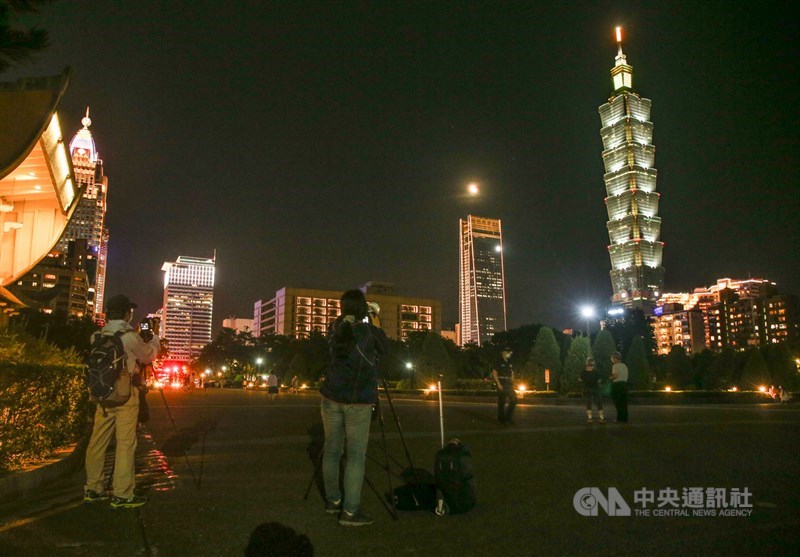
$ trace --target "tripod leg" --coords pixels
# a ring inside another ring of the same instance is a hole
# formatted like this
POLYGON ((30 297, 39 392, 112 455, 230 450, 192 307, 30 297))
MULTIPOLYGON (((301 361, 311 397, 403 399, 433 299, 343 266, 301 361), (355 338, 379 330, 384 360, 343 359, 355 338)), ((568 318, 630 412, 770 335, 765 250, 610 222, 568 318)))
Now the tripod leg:
POLYGON ((324 454, 324 450, 320 451, 320 452, 311 477, 304 495, 302 500, 307 500, 314 482, 321 467, 324 454))
POLYGON ((368 486, 375 494, 378 498, 381 503, 390 515, 394 521, 400 519, 394 507, 394 500, 392 497, 392 504, 393 505, 389 506, 379 492, 374 486, 367 476, 365 474, 364 481, 368 486))
POLYGON ((403 432, 398 415, 394 407, 387 383, 385 378, 381 378, 383 388, 387 398, 388 403, 393 415, 404 450, 409 463, 409 467, 414 470, 413 461, 407 444, 403 432))
MULTIPOLYGON (((381 437, 384 454, 385 468, 389 486, 389 494, 391 495, 393 491, 390 464, 388 450, 386 441, 384 420, 382 412, 382 407, 380 402, 380 398, 378 395, 376 402, 376 406, 378 411, 380 430, 381 428, 381 437)), ((394 497, 392 495, 391 500, 391 510, 390 514, 396 519, 397 519, 394 497)), ((383 504, 386 505, 381 496, 377 492, 371 484, 368 485, 375 491, 383 504)))

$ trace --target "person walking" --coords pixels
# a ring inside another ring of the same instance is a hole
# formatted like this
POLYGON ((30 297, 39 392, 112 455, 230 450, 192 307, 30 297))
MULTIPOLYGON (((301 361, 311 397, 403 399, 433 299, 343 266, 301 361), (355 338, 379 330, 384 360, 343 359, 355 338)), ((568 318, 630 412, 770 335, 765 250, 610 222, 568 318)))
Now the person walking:
MULTIPOLYGON (((109 499, 104 487, 104 470, 106 450, 113 434, 116 441, 111 508, 138 508, 147 502, 146 498, 135 494, 135 451, 137 443, 136 433, 140 401, 138 390, 134 386, 132 395, 123 405, 106 407, 99 403, 95 412, 93 428, 85 459, 86 481, 84 488, 84 502, 93 503, 109 499)), ((123 295, 116 295, 109 299, 106 312, 107 324, 92 335, 92 343, 98 335, 119 335, 125 352, 125 365, 128 380, 134 385, 138 384, 139 365, 151 363, 158 355, 160 347, 158 320, 153 322, 153 337, 146 343, 130 324, 136 304, 123 295)))
POLYGON ((510 347, 506 346, 501 351, 501 358, 499 362, 492 370, 492 377, 497 388, 497 413, 499 423, 513 425, 513 415, 517 402, 517 398, 513 383, 514 379, 514 374, 512 365, 510 359, 513 353, 510 347))
POLYGON ((629 373, 627 365, 621 362, 621 354, 616 351, 611 354, 612 367, 611 378, 612 382, 611 395, 615 405, 617 415, 616 422, 621 423, 628 423, 628 379, 629 373))
POLYGON ((269 400, 274 401, 278 395, 279 391, 278 377, 275 375, 274 371, 270 371, 267 377, 266 382, 268 393, 269 400))
POLYGON ((600 384, 600 376, 596 369, 594 358, 586 358, 585 368, 580 376, 586 407, 587 423, 593 422, 592 409, 592 402, 596 405, 598 412, 598 423, 605 423, 600 384))
POLYGON ((321 389, 321 413, 325 436, 322 467, 326 501, 325 512, 338 515, 338 523, 343 526, 360 526, 372 524, 374 520, 364 514, 359 505, 364 478, 364 467, 373 407, 378 402, 378 358, 389 350, 385 332, 371 322, 378 319, 379 307, 374 303, 369 307, 361 290, 349 290, 341 296, 341 314, 330 326, 328 340, 332 360, 324 372, 321 389), (340 463, 346 442, 347 454, 342 486, 340 488, 340 463), (369 313, 370 322, 364 322, 369 313))

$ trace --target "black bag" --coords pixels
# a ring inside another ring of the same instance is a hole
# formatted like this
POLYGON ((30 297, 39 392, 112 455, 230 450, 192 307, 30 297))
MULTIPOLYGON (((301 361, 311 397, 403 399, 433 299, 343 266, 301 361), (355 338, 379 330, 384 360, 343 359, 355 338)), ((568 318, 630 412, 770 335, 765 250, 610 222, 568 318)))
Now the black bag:
POLYGON ((126 367, 126 356, 121 337, 126 331, 120 331, 112 335, 106 334, 97 334, 92 344, 89 355, 86 361, 86 368, 84 374, 85 381, 93 400, 105 407, 119 406, 125 404, 131 396, 131 378, 126 367))
POLYGON ((468 448, 457 439, 453 439, 437 452, 435 458, 435 481, 443 497, 446 507, 445 514, 452 514, 466 513, 476 505, 476 489, 471 460, 471 454, 468 448))
POLYGON ((408 467, 402 471, 401 476, 406 483, 396 488, 392 491, 391 498, 394 502, 395 508, 402 511, 416 511, 420 510, 433 511, 436 505, 436 493, 437 489, 435 483, 434 476, 425 469, 408 467))

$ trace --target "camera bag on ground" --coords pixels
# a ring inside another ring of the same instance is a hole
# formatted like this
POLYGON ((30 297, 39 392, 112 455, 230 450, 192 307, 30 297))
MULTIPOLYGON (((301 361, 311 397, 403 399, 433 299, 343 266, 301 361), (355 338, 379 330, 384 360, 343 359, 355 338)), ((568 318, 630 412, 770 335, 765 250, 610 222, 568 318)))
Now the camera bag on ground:
POLYGON ((409 467, 402 471, 401 476, 406 483, 396 488, 392 492, 392 497, 396 509, 403 511, 416 511, 420 510, 433 511, 436 506, 436 495, 437 489, 433 475, 425 469, 409 467))
POLYGON ((121 338, 126 331, 120 331, 113 334, 97 334, 94 339, 86 363, 86 368, 84 374, 85 381, 93 401, 104 407, 120 406, 126 403, 131 395, 131 379, 126 366, 126 354, 121 338))
POLYGON ((437 512, 437 514, 456 514, 465 513, 474 507, 476 503, 476 490, 470 450, 457 439, 452 439, 437 452, 435 458, 435 479, 436 485, 440 491, 446 505, 444 513, 437 512))

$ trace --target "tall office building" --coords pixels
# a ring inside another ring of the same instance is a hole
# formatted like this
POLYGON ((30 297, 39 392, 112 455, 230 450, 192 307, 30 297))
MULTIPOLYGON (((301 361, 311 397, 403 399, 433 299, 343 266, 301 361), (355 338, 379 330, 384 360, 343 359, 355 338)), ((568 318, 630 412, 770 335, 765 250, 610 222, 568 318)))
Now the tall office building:
POLYGON ((632 80, 633 68, 628 64, 622 49, 620 28, 617 28, 618 53, 611 71, 613 92, 607 103, 599 107, 602 126, 601 133, 604 149, 602 153, 605 169, 604 179, 607 195, 605 201, 608 215, 609 251, 611 263, 612 302, 631 308, 652 309, 663 288, 665 271, 662 265, 663 242, 659 240, 661 223, 658 208, 660 194, 656 192, 657 171, 654 167, 655 149, 652 143, 653 125, 649 120, 651 101, 641 97, 633 91, 632 80))
POLYGON ((170 360, 189 361, 199 356, 203 347, 211 341, 214 278, 215 274, 215 259, 179 256, 175 262, 165 262, 161 269, 165 272, 162 317, 163 336, 168 342, 170 360))
POLYGON ((471 343, 479 345, 490 340, 494 333, 505 330, 507 326, 504 278, 502 229, 500 220, 468 215, 466 219, 460 219, 460 290, 459 301, 461 346, 471 343))
POLYGON ((108 232, 104 227, 107 204, 108 179, 104 172, 103 162, 99 157, 93 137, 89 129, 92 122, 87 108, 86 115, 82 120, 83 128, 78 131, 71 141, 69 150, 72 160, 75 177, 79 185, 84 188, 84 192, 66 229, 57 243, 55 250, 61 253, 67 253, 69 249, 69 241, 85 240, 88 248, 87 259, 85 266, 89 281, 88 313, 99 317, 103 312, 103 303, 105 283, 108 232))
MULTIPOLYGON (((269 300, 258 300, 254 305, 253 335, 257 337, 275 334, 307 338, 313 333, 327 334, 329 325, 340 315, 340 298, 343 291, 285 287, 276 292, 275 297, 269 300)), ((405 341, 411 333, 429 331, 438 333, 441 329, 441 302, 435 299, 396 295, 393 284, 371 281, 361 286, 368 302, 379 303, 381 327, 389 338, 405 341)))

